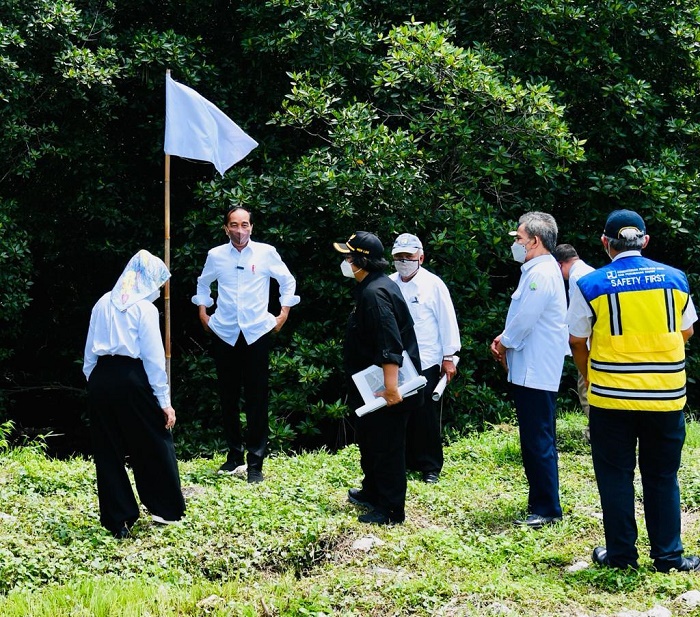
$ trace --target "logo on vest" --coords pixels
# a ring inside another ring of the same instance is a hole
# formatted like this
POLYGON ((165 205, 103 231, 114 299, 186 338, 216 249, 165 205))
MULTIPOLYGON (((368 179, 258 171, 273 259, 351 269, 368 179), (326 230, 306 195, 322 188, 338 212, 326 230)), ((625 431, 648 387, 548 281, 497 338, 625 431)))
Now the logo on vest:
POLYGON ((622 287, 626 287, 639 289, 643 285, 663 284, 666 279, 666 275, 662 269, 653 267, 639 267, 635 268, 630 268, 623 270, 609 270, 606 274, 610 284, 613 288, 622 287))

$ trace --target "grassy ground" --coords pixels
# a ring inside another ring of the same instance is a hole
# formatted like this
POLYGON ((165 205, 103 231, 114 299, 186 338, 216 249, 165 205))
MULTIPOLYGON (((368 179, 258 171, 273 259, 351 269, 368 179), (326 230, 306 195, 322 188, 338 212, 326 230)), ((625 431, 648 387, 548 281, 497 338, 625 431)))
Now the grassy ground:
MULTIPOLYGON (((294 457, 272 457, 266 464, 266 482, 256 485, 214 473, 222 460, 181 461, 180 468, 188 509, 181 525, 164 527, 152 524, 146 512, 134 527, 133 538, 118 542, 99 526, 93 464, 83 460, 59 461, 47 459, 39 449, 25 448, 0 454, 0 615, 7 616, 303 615, 408 615, 613 616, 626 609, 644 612, 660 604, 676 615, 693 614, 677 598, 683 592, 700 587, 700 574, 658 574, 651 569, 643 518, 640 510, 640 571, 621 572, 584 565, 595 546, 603 543, 602 523, 588 447, 581 434, 585 419, 579 414, 566 414, 559 420, 560 464, 564 519, 561 524, 535 532, 514 527, 511 520, 524 514, 527 489, 522 471, 516 428, 504 425, 454 442, 447 447, 445 468, 439 485, 426 485, 414 477, 409 480, 406 524, 393 527, 368 527, 355 521, 360 509, 346 502, 347 489, 360 482, 359 455, 354 445, 336 454, 317 452, 294 457), (362 538, 373 546, 355 546, 362 538)), ((683 539, 688 553, 700 552, 700 426, 690 423, 680 477, 683 506, 683 539)))

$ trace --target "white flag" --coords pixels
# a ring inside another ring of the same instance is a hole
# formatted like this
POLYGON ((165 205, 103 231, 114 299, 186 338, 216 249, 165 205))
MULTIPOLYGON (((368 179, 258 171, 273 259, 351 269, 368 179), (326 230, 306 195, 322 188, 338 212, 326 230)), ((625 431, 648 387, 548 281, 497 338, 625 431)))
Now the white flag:
POLYGON ((258 144, 216 106, 192 89, 173 80, 168 73, 166 77, 166 112, 164 153, 187 158, 211 162, 222 176, 228 168, 242 159, 255 148, 258 144))

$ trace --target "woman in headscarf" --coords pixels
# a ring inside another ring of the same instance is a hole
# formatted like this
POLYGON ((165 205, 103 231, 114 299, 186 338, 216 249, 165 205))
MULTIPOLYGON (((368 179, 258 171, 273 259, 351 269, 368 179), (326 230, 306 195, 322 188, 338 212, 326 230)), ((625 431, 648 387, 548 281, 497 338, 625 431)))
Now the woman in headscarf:
POLYGON ((88 381, 88 405, 96 471, 101 523, 117 538, 126 538, 139 515, 139 506, 135 498, 125 465, 126 457, 133 471, 138 496, 156 523, 165 524, 182 519, 185 509, 171 430, 176 421, 175 411, 171 405, 170 392, 165 366, 165 355, 160 330, 158 309, 152 304, 160 296, 160 288, 171 276, 164 262, 145 250, 140 250, 129 262, 112 291, 105 293, 93 307, 85 349, 83 371, 88 381))

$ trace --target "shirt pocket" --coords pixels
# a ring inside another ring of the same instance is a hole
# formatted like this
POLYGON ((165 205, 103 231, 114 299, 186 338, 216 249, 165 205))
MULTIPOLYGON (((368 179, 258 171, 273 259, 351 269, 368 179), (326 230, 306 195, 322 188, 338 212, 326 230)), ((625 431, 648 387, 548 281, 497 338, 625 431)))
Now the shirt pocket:
POLYGON ((412 313, 415 317, 415 322, 423 322, 427 320, 430 320, 433 312, 430 307, 419 300, 419 301, 415 303, 411 304, 412 313))

